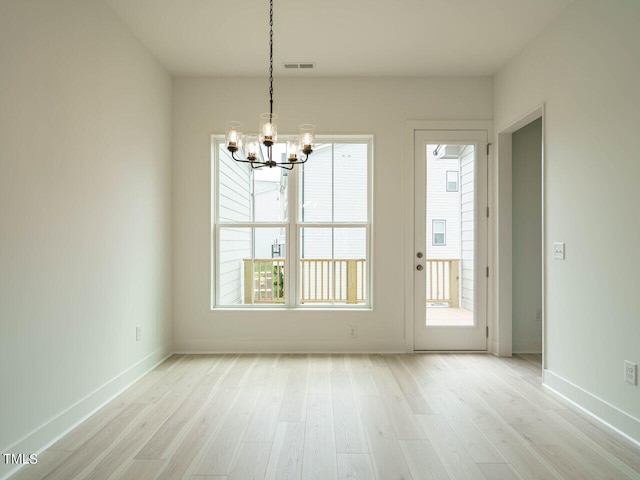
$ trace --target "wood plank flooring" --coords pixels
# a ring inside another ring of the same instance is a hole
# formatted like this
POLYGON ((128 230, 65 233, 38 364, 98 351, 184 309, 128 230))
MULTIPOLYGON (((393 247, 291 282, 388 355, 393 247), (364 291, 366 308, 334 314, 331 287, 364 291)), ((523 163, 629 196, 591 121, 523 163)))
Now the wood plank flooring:
POLYGON ((640 448, 541 387, 539 355, 521 355, 507 360, 481 354, 348 355, 174 355, 41 454, 37 464, 18 471, 11 480, 56 479, 176 479, 205 480, 316 479, 320 480, 535 479, 623 480, 640 479, 640 448))

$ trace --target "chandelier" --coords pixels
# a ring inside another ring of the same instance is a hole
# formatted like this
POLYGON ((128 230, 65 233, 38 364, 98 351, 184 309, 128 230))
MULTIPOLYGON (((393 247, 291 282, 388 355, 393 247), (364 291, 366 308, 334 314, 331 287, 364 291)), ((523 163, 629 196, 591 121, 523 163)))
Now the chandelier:
POLYGON ((243 124, 236 121, 227 121, 226 138, 226 146, 233 159, 238 162, 249 163, 252 169, 267 167, 271 168, 276 167, 292 170, 295 165, 305 163, 314 149, 315 126, 311 124, 303 124, 299 126, 299 132, 298 136, 287 141, 286 161, 279 161, 273 160, 273 147, 277 140, 277 115, 273 113, 273 0, 270 0, 269 33, 269 46, 270 50, 269 63, 269 113, 260 114, 259 134, 242 134, 243 124), (244 158, 235 155, 240 151, 244 151, 244 158), (266 150, 266 155, 259 145, 262 144, 266 150))

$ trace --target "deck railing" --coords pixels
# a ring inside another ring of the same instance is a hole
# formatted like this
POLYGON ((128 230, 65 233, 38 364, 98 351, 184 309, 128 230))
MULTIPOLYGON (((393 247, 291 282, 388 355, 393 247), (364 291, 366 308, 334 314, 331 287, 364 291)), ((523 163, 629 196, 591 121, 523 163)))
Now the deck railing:
POLYGON ((426 259, 427 303, 447 303, 449 307, 458 307, 459 303, 459 265, 460 261, 456 259, 426 259))
POLYGON ((244 265, 244 304, 259 303, 284 303, 285 259, 243 259, 244 265))
MULTIPOLYGON (((300 260, 300 303, 328 303, 333 302, 351 304, 365 303, 367 287, 366 282, 366 259, 316 259, 306 258, 300 260)), ((285 259, 267 259, 244 259, 244 303, 285 303, 285 259)))

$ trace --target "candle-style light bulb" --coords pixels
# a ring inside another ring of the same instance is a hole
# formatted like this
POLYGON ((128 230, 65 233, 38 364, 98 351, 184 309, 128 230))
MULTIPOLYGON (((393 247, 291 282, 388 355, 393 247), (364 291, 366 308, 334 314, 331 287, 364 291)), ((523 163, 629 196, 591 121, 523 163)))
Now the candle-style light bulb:
POLYGON ((258 153, 258 135, 254 133, 255 134, 245 134, 245 154, 247 159, 251 162, 256 161, 258 153))
POLYGON ((276 114, 266 113, 262 113, 261 116, 259 135, 260 135, 260 142, 266 146, 272 146, 277 140, 277 123, 276 125, 277 116, 276 114))
POLYGON ((299 145, 297 140, 291 140, 287 142, 287 158, 289 162, 296 162, 298 158, 299 145))
POLYGON ((229 121, 227 124, 226 141, 226 145, 228 150, 233 153, 237 151, 241 147, 242 135, 242 130, 243 124, 239 122, 233 121, 229 121))
POLYGON ((303 124, 299 126, 299 139, 301 151, 306 155, 308 155, 313 152, 315 137, 314 133, 315 131, 315 126, 311 124, 303 124))

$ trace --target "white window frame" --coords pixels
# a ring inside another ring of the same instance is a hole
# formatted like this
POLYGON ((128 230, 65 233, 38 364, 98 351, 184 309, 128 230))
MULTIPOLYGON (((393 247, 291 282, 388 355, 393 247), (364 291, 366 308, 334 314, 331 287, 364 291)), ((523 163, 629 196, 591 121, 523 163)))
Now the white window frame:
MULTIPOLYGON (((220 223, 217 193, 217 185, 219 174, 219 145, 224 144, 225 139, 224 135, 211 135, 211 245, 212 252, 210 277, 211 293, 211 309, 230 309, 267 310, 275 309, 371 309, 373 304, 372 297, 373 271, 372 244, 373 214, 373 157, 374 139, 373 135, 340 135, 330 136, 316 135, 316 144, 332 143, 367 143, 367 220, 362 222, 303 222, 299 220, 298 209, 299 165, 288 171, 288 220, 283 222, 246 222, 220 223), (222 305, 218 304, 220 296, 219 285, 219 265, 216 261, 219 257, 219 244, 220 228, 231 227, 238 228, 284 228, 286 245, 285 254, 286 265, 284 286, 285 290, 285 302, 278 304, 252 304, 222 305), (366 302, 359 304, 306 304, 300 303, 301 294, 300 275, 301 228, 327 228, 331 229, 348 228, 364 228, 366 233, 366 302)), ((295 135, 279 135, 278 143, 283 143, 295 135)), ((313 153, 308 161, 313 162, 313 153)))
POLYGON ((445 174, 445 183, 446 183, 445 187, 447 192, 458 192, 460 187, 459 186, 459 171, 453 170, 447 170, 445 174), (455 174, 456 178, 455 179, 455 189, 450 189, 449 186, 450 181, 449 180, 449 174, 455 174))
POLYGON ((446 220, 444 219, 433 219, 432 222, 432 246, 446 246, 446 220), (436 231, 435 227, 436 223, 442 223, 443 225, 443 232, 436 232, 436 231), (443 236, 443 243, 436 243, 435 241, 436 237, 436 234, 442 234, 443 236))

